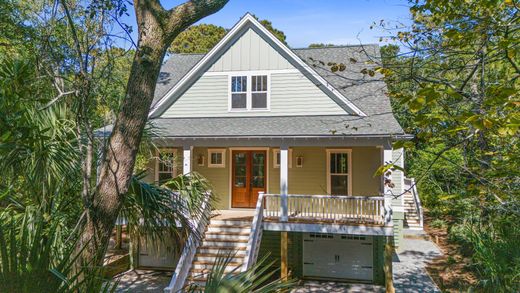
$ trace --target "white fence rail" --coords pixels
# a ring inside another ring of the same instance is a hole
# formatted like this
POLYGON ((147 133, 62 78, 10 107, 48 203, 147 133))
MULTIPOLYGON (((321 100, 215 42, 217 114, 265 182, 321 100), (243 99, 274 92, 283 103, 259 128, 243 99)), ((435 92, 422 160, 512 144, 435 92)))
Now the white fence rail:
MULTIPOLYGON (((319 221, 331 221, 339 223, 371 224, 376 225, 390 225, 391 217, 391 207, 385 203, 385 197, 381 196, 374 196, 370 197, 364 196, 342 196, 320 195, 295 195, 291 194, 287 196, 287 203, 288 217, 290 221, 306 220, 319 221)), ((264 204, 264 218, 269 219, 281 217, 281 195, 277 194, 266 194, 264 204)))
POLYGON ((261 241, 262 235, 262 225, 264 213, 263 205, 265 193, 260 191, 258 198, 255 213, 252 224, 246 251, 246 258, 244 263, 242 267, 242 271, 246 271, 253 266, 256 262, 261 241))
POLYGON ((199 238, 205 231, 210 219, 211 209, 209 202, 211 196, 208 193, 201 205, 201 209, 203 212, 201 217, 196 219, 192 219, 191 222, 192 227, 196 227, 197 233, 191 234, 188 238, 183 249, 181 256, 178 262, 174 273, 168 286, 163 290, 166 293, 180 292, 184 285, 190 271, 194 257, 201 240, 199 238))

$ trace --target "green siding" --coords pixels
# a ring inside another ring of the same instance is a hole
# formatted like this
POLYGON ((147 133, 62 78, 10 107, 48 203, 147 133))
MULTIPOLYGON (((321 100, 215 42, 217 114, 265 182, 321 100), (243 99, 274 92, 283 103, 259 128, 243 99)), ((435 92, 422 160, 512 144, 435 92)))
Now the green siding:
POLYGON ((374 236, 373 239, 373 275, 373 279, 374 284, 384 285, 385 281, 384 270, 384 254, 385 236, 374 236))
MULTIPOLYGON (((273 265, 276 269, 280 270, 281 247, 280 243, 281 239, 281 232, 268 231, 264 231, 261 242, 258 259, 262 259, 264 257, 268 257, 266 263, 274 262, 273 265)), ((302 276, 302 233, 292 233, 290 232, 288 236, 288 267, 292 277, 299 278, 302 276)), ((279 277, 279 272, 276 273, 277 277, 279 277)))
MULTIPOLYGON (((320 147, 294 147, 292 151, 292 166, 289 170, 288 185, 289 194, 327 194, 326 148, 320 147), (296 156, 303 156, 304 160, 303 168, 296 168, 296 156)), ((379 176, 373 177, 380 164, 381 155, 379 147, 352 147, 352 190, 353 195, 371 196, 380 194, 381 180, 379 176)), ((202 147, 195 147, 192 152, 192 170, 201 174, 209 180, 218 201, 216 208, 221 209, 230 209, 230 161, 231 151, 227 148, 224 168, 208 168, 208 148, 202 147), (204 166, 198 166, 197 159, 199 155, 205 156, 204 166)), ((280 181, 280 168, 274 168, 273 159, 273 148, 269 148, 267 152, 267 167, 268 193, 279 193, 280 181)), ((182 149, 177 149, 178 174, 182 174, 182 149)), ((155 162, 153 159, 149 165, 149 172, 147 178, 152 183, 154 175, 155 162)))
POLYGON ((393 221, 394 241, 394 246, 397 248, 400 244, 403 238, 403 231, 404 217, 404 213, 402 212, 398 212, 394 211, 393 214, 393 221))
POLYGON ((269 44, 262 39, 258 34, 251 29, 249 29, 216 61, 208 71, 212 72, 233 71, 267 70, 276 70, 293 69, 294 67, 269 44))

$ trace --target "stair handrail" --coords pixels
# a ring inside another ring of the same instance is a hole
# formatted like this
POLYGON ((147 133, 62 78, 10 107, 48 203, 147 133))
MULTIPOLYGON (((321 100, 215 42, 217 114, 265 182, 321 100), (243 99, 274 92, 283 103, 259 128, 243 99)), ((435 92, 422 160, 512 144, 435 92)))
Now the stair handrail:
POLYGON ((199 236, 203 234, 210 220, 211 206, 209 203, 211 196, 210 192, 207 192, 201 204, 201 209, 202 213, 200 218, 194 219, 190 219, 191 225, 196 228, 197 233, 190 233, 183 249, 175 270, 168 286, 164 288, 164 293, 169 293, 180 292, 182 289, 188 276, 197 248, 200 244, 201 240, 199 236))
POLYGON ((263 212, 264 208, 263 205, 265 192, 259 192, 255 213, 252 224, 248 242, 246 250, 246 256, 245 261, 241 269, 242 271, 246 271, 254 265, 256 261, 260 245, 261 238, 262 232, 263 212))
POLYGON ((415 181, 415 178, 410 178, 410 186, 414 200, 417 214, 418 214, 419 219, 420 227, 423 228, 424 221, 423 216, 423 209, 422 205, 417 189, 415 181))

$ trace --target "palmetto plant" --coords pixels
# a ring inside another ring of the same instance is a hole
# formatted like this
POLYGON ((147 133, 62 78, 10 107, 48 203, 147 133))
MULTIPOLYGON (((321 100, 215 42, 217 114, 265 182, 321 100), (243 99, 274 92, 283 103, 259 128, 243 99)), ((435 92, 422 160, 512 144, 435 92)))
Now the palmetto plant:
POLYGON ((207 276, 207 280, 203 288, 196 285, 189 285, 185 290, 192 293, 198 292, 209 293, 241 293, 252 292, 257 293, 282 292, 295 286, 295 280, 285 280, 274 278, 278 270, 273 269, 273 263, 267 263, 268 254, 265 256, 249 269, 242 272, 240 266, 230 271, 226 272, 226 268, 232 261, 234 254, 229 254, 221 254, 216 260, 215 264, 207 276))
POLYGON ((115 285, 102 278, 102 272, 100 268, 90 267, 88 263, 79 270, 74 268, 74 264, 79 254, 75 249, 74 240, 69 243, 64 243, 58 239, 60 237, 58 221, 53 221, 43 215, 37 210, 29 208, 21 217, 13 217, 12 212, 6 211, 0 214, 0 292, 14 292, 18 293, 33 292, 53 293, 58 292, 111 292, 115 291, 115 285))

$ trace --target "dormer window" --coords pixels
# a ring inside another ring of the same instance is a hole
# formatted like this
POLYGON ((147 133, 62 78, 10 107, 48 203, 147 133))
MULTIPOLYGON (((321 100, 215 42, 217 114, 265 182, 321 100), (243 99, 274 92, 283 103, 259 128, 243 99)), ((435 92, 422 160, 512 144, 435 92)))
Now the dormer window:
POLYGON ((268 89, 269 79, 269 75, 249 74, 239 75, 230 77, 230 100, 229 111, 242 111, 269 110, 269 93, 268 89))

